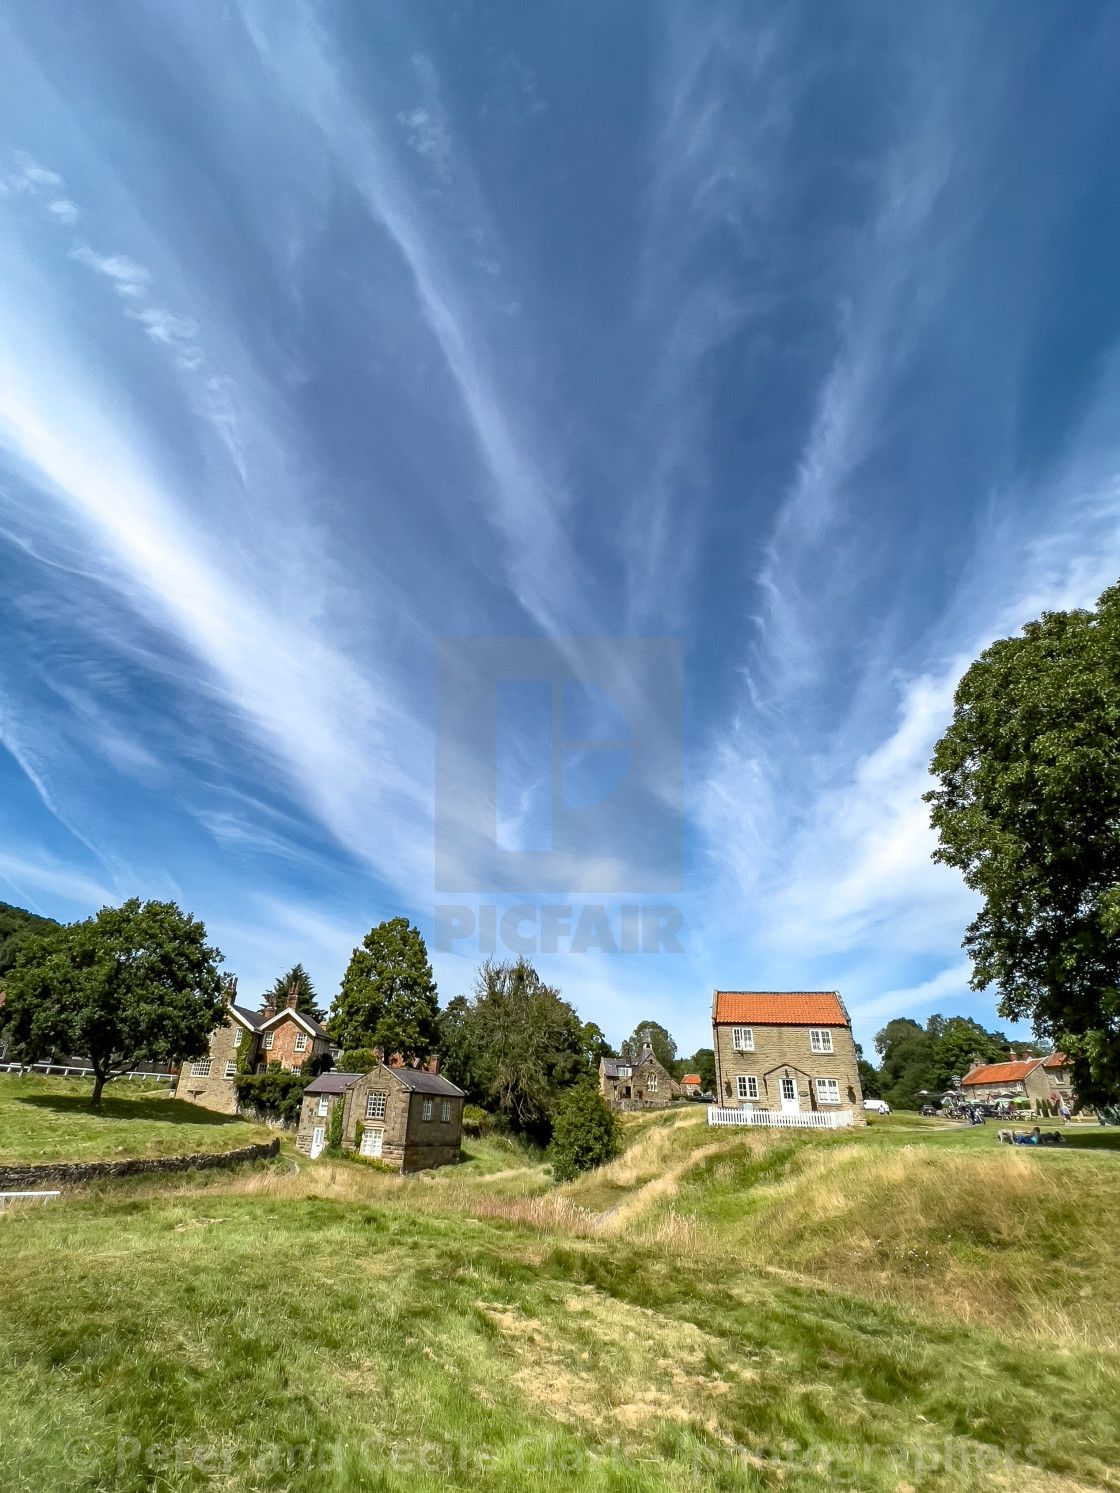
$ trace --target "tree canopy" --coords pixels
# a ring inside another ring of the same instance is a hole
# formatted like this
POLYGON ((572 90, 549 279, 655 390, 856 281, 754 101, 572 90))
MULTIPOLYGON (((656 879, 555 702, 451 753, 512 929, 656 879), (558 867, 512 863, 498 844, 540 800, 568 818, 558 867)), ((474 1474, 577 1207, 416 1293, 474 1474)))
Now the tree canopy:
POLYGON ((640 1062, 645 1041, 651 1044, 655 1056, 664 1068, 675 1078, 679 1078, 678 1069, 681 1065, 676 1061, 677 1044, 665 1027, 656 1022, 651 1020, 639 1022, 632 1035, 623 1042, 620 1049, 620 1055, 632 1064, 640 1062))
POLYGON ((377 924, 364 938, 362 946, 354 950, 332 1010, 328 1025, 332 1038, 346 1049, 382 1048, 387 1056, 399 1052, 406 1058, 426 1059, 436 1047, 438 1007, 437 989, 422 935, 403 916, 377 924))
POLYGON ((284 974, 279 976, 263 998, 266 1005, 270 1004, 279 1010, 285 1008, 293 986, 297 992, 296 1011, 321 1021, 324 1013, 318 1005, 316 991, 307 972, 300 962, 284 974))
POLYGON ((0 901, 0 978, 14 965, 21 946, 31 937, 39 933, 44 933, 59 926, 57 922, 0 901))
POLYGON ((621 1153, 621 1131, 618 1122, 602 1096, 589 1080, 584 1080, 571 1087, 558 1099, 554 1113, 552 1139, 549 1153, 554 1179, 559 1182, 572 1181, 579 1173, 606 1163, 621 1153))
POLYGON ((506 1114, 514 1126, 545 1142, 551 1133, 553 1115, 561 1091, 595 1072, 605 1039, 595 1024, 583 1024, 572 1006, 563 1000, 558 990, 543 983, 526 959, 505 963, 490 960, 479 967, 471 996, 452 999, 440 1019, 440 1044, 445 1074, 465 1089, 473 1101, 506 1114))
POLYGON ((953 721, 936 748, 930 769, 941 785, 926 795, 940 843, 933 858, 961 870, 967 884, 983 896, 983 906, 967 930, 964 945, 973 961, 973 988, 998 987, 1000 1015, 1032 1021, 1037 1035, 1053 1040, 1074 1059, 1074 1085, 1081 1101, 1109 1102, 1120 1092, 1120 585, 1103 592, 1095 609, 1048 613, 1024 627, 1023 636, 997 641, 969 668, 957 688, 953 721))
POLYGON ((860 1077, 865 1097, 881 1097, 897 1108, 914 1109, 927 1102, 923 1093, 941 1093, 950 1087, 952 1076, 965 1076, 974 1059, 999 1062, 1010 1057, 1010 1046, 1004 1034, 990 1032, 968 1017, 932 1015, 924 1027, 910 1018, 895 1018, 876 1034, 874 1047, 882 1060, 878 1071, 860 1059, 860 1077))
POLYGON ((205 1055, 211 1032, 224 1019, 225 1005, 218 968, 222 955, 206 944, 205 926, 170 903, 131 899, 118 908, 103 908, 95 917, 33 936, 24 943, 6 980, 7 997, 2 1011, 14 1055, 29 1064, 60 1054, 85 1056, 95 1074, 93 1104, 99 1104, 105 1079, 148 1061, 160 1063, 205 1055))

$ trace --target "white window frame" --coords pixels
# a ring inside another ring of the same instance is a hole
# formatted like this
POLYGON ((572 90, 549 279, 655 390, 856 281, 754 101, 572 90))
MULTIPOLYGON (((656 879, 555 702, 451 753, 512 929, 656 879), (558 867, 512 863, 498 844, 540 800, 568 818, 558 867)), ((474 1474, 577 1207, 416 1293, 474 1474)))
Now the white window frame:
POLYGON ((444 1100, 441 1104, 441 1123, 450 1123, 451 1119, 451 1104, 449 1100, 444 1100))
POLYGON ((367 1094, 365 1117, 368 1120, 385 1118, 387 1096, 380 1092, 371 1092, 367 1094))
POLYGON ((753 1033, 753 1028, 747 1027, 732 1027, 732 1042, 733 1050, 739 1052, 753 1052, 755 1048, 753 1033))
POLYGON ((658 1092, 658 1075, 655 1073, 651 1073, 647 1076, 646 1085, 647 1092, 654 1093, 658 1092))
POLYGON ((617 1073, 617 1077, 620 1079, 630 1079, 632 1076, 632 1069, 628 1066, 619 1066, 617 1073))
POLYGON ((758 1100, 760 1096, 759 1091, 759 1082, 757 1076, 739 1074, 737 1078, 737 1095, 740 1100, 758 1100))
POLYGON ((237 1063, 236 1059, 227 1059, 224 1076, 227 1080, 236 1076, 237 1068, 237 1063))
POLYGON ((324 1117, 328 1115, 329 1109, 329 1097, 325 1094, 319 1096, 317 1111, 318 1117, 324 1117))
POLYGON ((271 1031, 265 1033, 262 1039, 262 1048, 267 1051, 272 1050, 275 1033, 271 1031))
POLYGON ((816 1078, 815 1083, 818 1103, 839 1104, 841 1099, 839 1080, 827 1078, 816 1078))
POLYGON ((205 1078, 210 1076, 212 1060, 208 1057, 196 1060, 192 1063, 191 1076, 205 1078))
POLYGON ((238 1024, 234 1022, 234 1029, 233 1040, 235 1048, 240 1047, 244 1034, 244 1029, 238 1024))
POLYGON ((811 1052, 830 1054, 834 1052, 831 1029, 809 1029, 811 1052))
POLYGON ((302 1032, 298 1032, 295 1037, 294 1048, 295 1052, 302 1052, 306 1051, 307 1045, 307 1035, 302 1032))
POLYGON ((433 1100, 429 1098, 425 1098, 422 1102, 421 1120, 425 1122, 431 1121, 434 1107, 433 1100))

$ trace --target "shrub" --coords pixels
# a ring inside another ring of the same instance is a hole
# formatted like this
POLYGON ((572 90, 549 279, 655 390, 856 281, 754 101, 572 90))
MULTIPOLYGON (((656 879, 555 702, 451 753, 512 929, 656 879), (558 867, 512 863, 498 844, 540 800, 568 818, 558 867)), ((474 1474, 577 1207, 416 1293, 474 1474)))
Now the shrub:
POLYGON ((342 1156, 343 1122, 344 1106, 341 1096, 334 1105, 327 1128, 326 1141, 326 1148, 329 1155, 333 1157, 342 1156))
POLYGON ((553 1135, 549 1155, 555 1180, 559 1182, 571 1181, 580 1173, 612 1160, 621 1153, 620 1129, 617 1121, 600 1093, 588 1084, 580 1084, 567 1092, 559 1102, 553 1116, 553 1135))
POLYGON ((372 1049, 368 1048, 345 1049, 340 1059, 338 1071, 350 1073, 367 1073, 378 1066, 378 1059, 372 1049))
POLYGON ((277 1064, 270 1064, 265 1073, 257 1075, 237 1075, 236 1083, 239 1105, 257 1109, 262 1113, 290 1124, 298 1124, 304 1090, 309 1080, 297 1073, 286 1072, 277 1064))
POLYGON ((462 1123, 464 1133, 474 1138, 481 1138, 499 1131, 504 1132, 509 1128, 508 1119, 503 1115, 495 1115, 480 1106, 466 1103, 463 1108, 462 1123))

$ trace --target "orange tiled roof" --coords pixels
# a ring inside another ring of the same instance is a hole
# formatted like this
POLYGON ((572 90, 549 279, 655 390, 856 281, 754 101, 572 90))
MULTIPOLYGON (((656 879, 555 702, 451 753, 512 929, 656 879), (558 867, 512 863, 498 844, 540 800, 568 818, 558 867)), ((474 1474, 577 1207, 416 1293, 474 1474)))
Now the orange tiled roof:
POLYGON ((698 1085, 702 1082, 700 1075, 694 1074, 687 1074, 682 1077, 681 1082, 682 1085, 698 1085))
POLYGON ((1063 1068, 1072 1066, 1072 1061, 1068 1056, 1061 1052, 1056 1052, 1044 1060, 1044 1068, 1063 1068))
POLYGON ((996 1084, 1022 1080, 1041 1063, 1041 1059, 1035 1058, 1002 1063, 989 1064, 975 1070, 963 1078, 963 1085, 983 1084, 996 1084))
POLYGON ((742 1023, 750 1025, 795 1025, 848 1026, 848 1021, 837 992, 768 992, 716 991, 715 1023, 742 1023))

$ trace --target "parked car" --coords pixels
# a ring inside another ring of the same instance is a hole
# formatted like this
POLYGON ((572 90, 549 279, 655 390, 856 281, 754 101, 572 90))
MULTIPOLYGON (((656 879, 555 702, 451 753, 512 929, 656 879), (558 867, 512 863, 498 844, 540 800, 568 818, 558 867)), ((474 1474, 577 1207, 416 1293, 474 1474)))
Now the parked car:
POLYGON ((864 1099, 864 1107, 865 1111, 872 1111, 885 1115, 891 1113, 891 1109, 888 1103, 881 1099, 874 1098, 864 1099))

